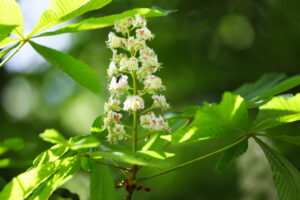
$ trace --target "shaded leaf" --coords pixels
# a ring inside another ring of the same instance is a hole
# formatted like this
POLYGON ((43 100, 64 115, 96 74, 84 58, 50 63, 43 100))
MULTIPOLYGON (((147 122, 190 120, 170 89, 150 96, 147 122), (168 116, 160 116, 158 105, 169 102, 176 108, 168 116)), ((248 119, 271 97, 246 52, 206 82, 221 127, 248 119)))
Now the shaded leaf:
POLYGON ((220 136, 230 135, 233 134, 237 135, 242 133, 248 130, 248 116, 247 107, 245 102, 242 97, 228 92, 225 92, 223 96, 222 100, 220 104, 207 104, 202 107, 198 109, 195 118, 191 124, 185 128, 179 130, 175 132, 168 136, 164 136, 163 138, 171 141, 177 143, 187 142, 191 142, 208 139, 220 136))
POLYGON ((265 136, 272 138, 281 140, 287 142, 300 146, 300 136, 296 136, 284 135, 278 135, 266 134, 265 136))
POLYGON ((16 26, 17 25, 9 25, 1 24, 0 22, 0 41, 1 41, 8 37, 12 31, 16 26))
POLYGON ((96 93, 99 93, 101 87, 100 86, 100 82, 99 80, 96 72, 86 64, 84 62, 80 61, 69 55, 59 51, 40 45, 31 41, 30 42, 30 43, 35 50, 41 55, 49 62, 62 70, 70 76, 76 81, 83 86, 87 88, 96 93))
POLYGON ((259 112, 258 115, 253 124, 253 129, 257 130, 261 130, 270 128, 278 126, 284 124, 300 120, 300 93, 290 98, 288 98, 280 96, 272 98, 271 100, 259 108, 259 112))
POLYGON ((92 162, 89 158, 83 157, 80 158, 81 168, 86 171, 91 171, 92 169, 92 162))
POLYGON ((231 163, 237 158, 246 152, 248 148, 248 140, 246 140, 241 143, 238 144, 227 150, 222 153, 216 166, 215 169, 217 172, 221 172, 223 171, 230 166, 231 163))
POLYGON ((256 142, 257 142, 264 152, 266 157, 268 160, 272 170, 274 182, 277 189, 277 190, 280 200, 299 200, 300 198, 300 174, 298 170, 284 157, 279 154, 266 144, 264 142, 257 138, 255 138, 256 142))
POLYGON ((29 33, 30 36, 34 35, 47 29, 55 26, 70 19, 83 14, 89 11, 98 9, 105 6, 106 5, 112 1, 110 0, 52 0, 50 3, 49 8, 45 10, 43 14, 40 17, 37 23, 30 34, 29 33))
MULTIPOLYGON (((15 33, 20 36, 22 36, 23 32, 23 19, 22 12, 16 0, 1 0, 0 3, 0 24, 14 25, 17 26, 14 30, 13 33, 15 33)), ((0 32, 1 34, 1 29, 0 32)), ((0 40, 1 42, 1 38, 0 40)))
POLYGON ((90 177, 90 188, 91 200, 116 200, 116 190, 114 186, 114 183, 112 175, 108 167, 104 165, 100 165, 95 163, 92 163, 92 169, 90 177))
POLYGON ((297 86, 300 84, 300 75, 295 76, 287 79, 286 75, 281 73, 269 73, 271 74, 266 74, 263 76, 257 81, 252 83, 248 83, 243 85, 234 91, 234 93, 239 94, 246 100, 249 107, 252 108, 262 105, 275 95, 277 95, 288 90, 297 86))
POLYGON ((89 18, 75 24, 70 24, 63 27, 55 31, 51 32, 47 32, 37 36, 44 36, 55 35, 59 34, 76 32, 90 30, 102 28, 114 25, 115 21, 118 20, 128 17, 133 17, 137 14, 139 14, 144 17, 155 17, 164 16, 168 14, 170 12, 166 11, 161 11, 156 9, 142 8, 138 8, 130 10, 129 10, 119 14, 115 14, 113 15, 95 18, 89 18))
POLYGON ((104 123, 103 120, 103 115, 101 115, 95 119, 92 125, 91 129, 91 133, 92 135, 97 137, 99 138, 103 138, 107 136, 107 132, 106 129, 103 128, 104 123))
POLYGON ((53 129, 46 129, 44 132, 39 135, 39 137, 43 139, 45 141, 56 144, 65 144, 67 141, 64 136, 61 135, 57 130, 53 129))
POLYGON ((73 156, 75 157, 69 157, 68 159, 64 159, 61 164, 59 170, 54 174, 46 181, 36 189, 33 193, 27 200, 35 200, 48 199, 53 192, 58 188, 68 181, 78 170, 80 168, 80 164, 78 156, 73 156))
POLYGON ((0 155, 3 154, 8 151, 19 151, 25 148, 26 144, 24 140, 22 138, 16 137, 11 137, 13 138, 8 138, 0 142, 0 155))

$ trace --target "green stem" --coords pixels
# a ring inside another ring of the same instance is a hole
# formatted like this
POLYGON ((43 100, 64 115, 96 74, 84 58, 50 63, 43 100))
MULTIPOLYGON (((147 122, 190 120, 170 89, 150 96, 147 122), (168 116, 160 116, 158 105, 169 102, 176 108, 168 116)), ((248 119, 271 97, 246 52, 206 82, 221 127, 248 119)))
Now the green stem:
POLYGON ((211 156, 222 152, 236 145, 237 145, 250 137, 246 136, 244 136, 239 140, 235 142, 220 149, 205 155, 192 160, 186 162, 178 165, 174 167, 156 174, 147 177, 143 177, 139 179, 138 178, 138 182, 141 182, 158 176, 171 172, 188 165, 192 164, 196 162, 204 159, 211 156))
POLYGON ((20 43, 14 51, 5 59, 0 63, 0 68, 10 60, 19 50, 23 47, 26 42, 27 41, 21 41, 20 43))

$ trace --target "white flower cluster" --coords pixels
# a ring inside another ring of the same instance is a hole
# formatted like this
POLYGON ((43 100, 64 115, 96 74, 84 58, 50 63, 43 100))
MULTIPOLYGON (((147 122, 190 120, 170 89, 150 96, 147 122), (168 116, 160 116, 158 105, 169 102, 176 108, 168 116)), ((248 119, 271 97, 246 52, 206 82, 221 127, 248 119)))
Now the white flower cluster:
POLYGON ((108 129, 108 134, 107 138, 110 142, 115 143, 125 138, 126 132, 124 125, 120 120, 123 116, 120 112, 136 113, 137 114, 142 112, 146 109, 150 112, 145 111, 146 115, 139 115, 140 124, 142 127, 151 131, 169 131, 169 125, 164 120, 162 116, 157 116, 150 110, 157 109, 165 110, 170 107, 165 97, 160 93, 166 89, 160 78, 154 75, 161 67, 161 63, 158 62, 157 56, 153 50, 147 46, 146 41, 153 39, 154 35, 146 26, 146 20, 139 15, 135 15, 135 17, 128 17, 124 19, 116 21, 114 28, 116 33, 111 32, 108 36, 107 46, 112 50, 113 56, 107 71, 108 77, 110 81, 108 88, 111 95, 108 101, 104 106, 105 115, 104 122, 104 128, 108 129), (146 108, 144 99, 143 98, 146 93, 152 95, 153 103, 149 108, 146 108), (122 99, 125 99, 122 106, 122 99), (126 98, 122 97, 127 94, 126 98))

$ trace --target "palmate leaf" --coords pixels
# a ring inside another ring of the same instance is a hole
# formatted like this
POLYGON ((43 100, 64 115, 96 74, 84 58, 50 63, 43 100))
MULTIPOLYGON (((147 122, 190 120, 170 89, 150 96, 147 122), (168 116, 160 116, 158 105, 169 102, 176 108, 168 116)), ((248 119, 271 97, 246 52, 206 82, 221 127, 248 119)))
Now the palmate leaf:
POLYGON ((52 162, 57 160, 61 158, 68 152, 69 148, 65 145, 57 145, 53 146, 47 150, 41 153, 34 159, 33 163, 33 167, 39 166, 44 164, 48 162, 52 162))
POLYGON ((100 91, 100 82, 96 72, 86 64, 84 62, 80 61, 69 55, 59 51, 40 45, 31 41, 30 42, 30 43, 35 50, 41 55, 49 62, 62 70, 66 73, 76 81, 83 86, 98 94, 100 91))
POLYGON ((227 150, 222 153, 216 166, 215 169, 217 172, 221 172, 223 171, 230 166, 231 163, 237 158, 242 155, 247 151, 248 147, 248 140, 246 140, 241 143, 237 145, 236 145, 231 148, 227 150))
POLYGON ((291 143, 292 144, 294 144, 300 146, 300 136, 283 135, 278 135, 266 134, 268 135, 264 135, 270 138, 272 138, 280 140, 291 143))
MULTIPOLYGON (((13 25, 17 26, 16 27, 13 31, 13 33, 15 33, 20 36, 22 36, 23 32, 23 19, 22 12, 16 0, 1 0, 0 3, 0 24, 13 25)), ((0 40, 1 42, 1 38, 0 40)))
POLYGON ((255 138, 256 142, 257 142, 264 152, 268 160, 271 167, 273 173, 273 177, 274 181, 280 200, 299 200, 300 198, 300 174, 299 172, 287 159, 280 155, 270 147, 258 138, 255 138))
POLYGON ((35 200, 48 199, 53 192, 58 188, 68 181, 79 169, 80 168, 80 164, 78 156, 74 156, 64 160, 61 164, 59 170, 54 174, 46 181, 36 189, 33 193, 27 200, 35 200))
POLYGON ((99 147, 100 143, 100 141, 93 136, 89 135, 85 136, 77 136, 72 138, 68 141, 68 145, 70 149, 75 150, 85 149, 99 147))
POLYGON ((46 163, 42 165, 32 168, 29 170, 19 175, 11 180, 4 188, 0 193, 0 199, 11 200, 21 200, 27 198, 38 186, 44 182, 59 170, 64 163, 70 163, 70 161, 74 159, 73 157, 69 157, 64 159, 46 163))
POLYGON ((91 200, 116 200, 116 190, 114 186, 114 183, 112 175, 108 167, 104 165, 100 165, 95 163, 92 163, 92 168, 90 178, 90 188, 91 200))
POLYGON ((288 78, 288 80, 286 75, 281 73, 271 73, 263 76, 257 81, 252 83, 248 83, 243 85, 233 92, 240 95, 247 101, 248 107, 252 108, 257 107, 267 102, 272 96, 277 95, 288 90, 300 85, 300 75, 294 76, 290 78, 288 78))
POLYGON ((40 17, 36 25, 33 29, 32 31, 29 35, 31 36, 41 32, 47 29, 55 26, 70 19, 80 15, 89 11, 98 9, 105 6, 106 5, 112 1, 110 0, 52 0, 50 3, 49 8, 46 10, 44 12, 40 17))
POLYGON ((163 138, 170 140, 175 143, 189 142, 193 142, 212 138, 220 136, 231 135, 233 134, 238 135, 248 130, 248 116, 247 107, 245 102, 242 97, 228 92, 225 92, 223 96, 222 100, 220 104, 207 104, 202 107, 198 109, 194 121, 187 127, 179 130, 163 138))
POLYGON ((259 108, 259 112, 257 117, 254 122, 253 127, 254 130, 262 130, 278 126, 284 124, 300 120, 300 94, 295 95, 295 96, 288 98, 280 96, 272 98, 271 100, 259 108))
POLYGON ((11 51, 17 47, 20 43, 19 42, 10 47, 2 51, 0 51, 0 59, 4 57, 6 55, 11 51))
POLYGON ((101 157, 119 161, 130 164, 145 166, 157 167, 167 165, 169 164, 165 161, 161 159, 161 156, 165 158, 166 157, 170 155, 166 154, 162 154, 158 152, 153 151, 148 153, 142 152, 135 152, 123 150, 124 151, 100 151, 91 153, 87 153, 93 158, 96 159, 101 157))
POLYGON ((119 14, 115 14, 113 15, 95 18, 91 18, 87 19, 75 24, 70 24, 63 27, 55 31, 51 32, 47 32, 37 36, 46 36, 55 35, 59 34, 76 32, 90 30, 102 28, 114 25, 114 21, 122 19, 126 17, 132 17, 136 15, 137 14, 139 14, 144 17, 155 17, 164 16, 168 14, 168 12, 154 9, 144 8, 138 8, 130 10, 129 10, 119 14))
POLYGON ((14 28, 18 26, 14 25, 10 25, 0 24, 0 41, 1 41, 8 37, 14 28))
POLYGON ((13 38, 5 38, 4 40, 0 41, 0 49, 1 49, 10 44, 14 42, 19 41, 19 39, 13 38))

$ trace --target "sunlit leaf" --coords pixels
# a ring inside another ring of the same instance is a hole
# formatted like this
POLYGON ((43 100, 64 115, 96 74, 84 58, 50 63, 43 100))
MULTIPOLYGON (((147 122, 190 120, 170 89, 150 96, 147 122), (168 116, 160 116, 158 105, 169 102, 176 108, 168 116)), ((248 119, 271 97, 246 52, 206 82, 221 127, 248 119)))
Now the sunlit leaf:
POLYGON ((103 122, 103 115, 101 115, 95 119, 92 125, 91 130, 91 134, 96 137, 101 138, 106 137, 107 135, 107 131, 104 130, 107 130, 103 128, 104 123, 103 122))
POLYGON ((0 41, 0 49, 1 49, 10 44, 14 42, 19 41, 19 39, 13 38, 5 38, 4 40, 0 41))
POLYGON ((37 33, 39 33, 47 29, 55 26, 70 19, 80 15, 89 11, 98 9, 106 5, 112 1, 110 0, 52 0, 49 6, 40 17, 37 23, 30 34, 31 36, 37 33))
POLYGON ((179 130, 164 138, 176 143, 190 142, 208 139, 220 136, 231 135, 233 134, 238 135, 248 130, 248 117, 247 106, 243 98, 237 95, 227 92, 223 96, 222 100, 220 104, 207 104, 200 108, 197 112, 195 118, 191 124, 185 128, 179 130))
POLYGON ((100 82, 96 72, 86 64, 82 61, 78 60, 71 56, 62 52, 46 47, 30 41, 30 43, 37 52, 41 55, 49 62, 62 70, 70 76, 76 81, 83 86, 87 88, 96 93, 99 93, 101 87, 100 86, 100 82))
POLYGON ((116 190, 114 186, 114 183, 112 175, 108 167, 104 165, 100 165, 95 163, 92 164, 92 169, 90 177, 90 188, 91 200, 116 200, 116 190))
POLYGON ((53 129, 46 129, 44 132, 39 135, 39 137, 43 139, 45 141, 56 144, 65 144, 67 141, 64 136, 61 135, 57 130, 53 129))
POLYGON ((53 192, 58 188, 68 181, 78 170, 80 168, 80 164, 78 156, 74 156, 67 159, 64 159, 60 166, 58 171, 54 174, 46 181, 36 189, 33 193, 27 200, 37 200, 48 199, 53 192))
POLYGON ((64 163, 68 163, 74 158, 70 157, 60 160, 58 160, 54 162, 49 162, 39 166, 32 168, 29 170, 19 175, 11 180, 4 188, 0 193, 0 199, 11 200, 21 200, 27 198, 36 188, 50 177, 57 172, 64 163))
POLYGON ((89 135, 90 136, 77 136, 73 138, 71 138, 68 144, 68 146, 71 148, 69 149, 76 150, 90 148, 94 148, 99 146, 100 145, 100 141, 94 137, 89 135))
POLYGON ((2 58, 6 55, 11 51, 16 48, 19 44, 19 42, 10 47, 2 51, 0 51, 0 60, 2 58))
MULTIPOLYGON (((16 33, 17 35, 22 36, 23 32, 23 19, 22 12, 16 0, 1 0, 0 3, 0 24, 13 25, 17 26, 13 31, 13 33, 16 33)), ((1 38, 0 40, 1 42, 1 38)))
POLYGON ((300 120, 300 94, 295 95, 295 96, 288 98, 280 96, 272 98, 273 99, 259 108, 259 112, 257 117, 254 122, 253 127, 253 129, 257 130, 261 130, 270 128, 278 126, 287 123, 293 122, 299 120, 300 120))
POLYGON ((92 169, 92 162, 89 158, 83 157, 80 158, 81 168, 86 171, 91 171, 92 169))
POLYGON ((137 14, 139 14, 144 17, 155 17, 164 16, 168 14, 168 12, 166 11, 161 11, 156 9, 142 8, 136 8, 119 14, 115 14, 113 15, 95 18, 92 18, 86 19, 78 23, 74 24, 70 24, 63 27, 55 31, 51 32, 47 32, 40 35, 38 36, 45 36, 61 34, 66 33, 83 31, 102 28, 110 26, 112 26, 116 20, 122 19, 126 17, 133 17, 137 14))
POLYGON ((273 173, 273 177, 274 181, 280 200, 299 200, 300 198, 300 174, 298 170, 284 157, 279 154, 274 150, 262 141, 260 139, 256 138, 256 142, 257 142, 264 152, 268 160, 271 167, 273 173))
POLYGON ((248 140, 246 140, 241 143, 238 144, 227 150, 222 153, 216 166, 215 169, 217 172, 221 172, 223 171, 230 166, 231 163, 237 158, 246 152, 248 147, 248 140))
POLYGON ((158 167, 161 166, 169 164, 167 163, 166 162, 156 158, 157 154, 153 155, 154 154, 150 155, 142 152, 122 151, 99 151, 97 152, 89 153, 91 157, 95 158, 95 157, 99 156, 105 158, 116 160, 126 163, 131 164, 146 166, 158 167))
POLYGON ((34 167, 39 166, 48 162, 52 162, 57 160, 59 159, 68 152, 69 148, 67 146, 63 145, 56 145, 41 153, 34 159, 33 164, 34 167))

